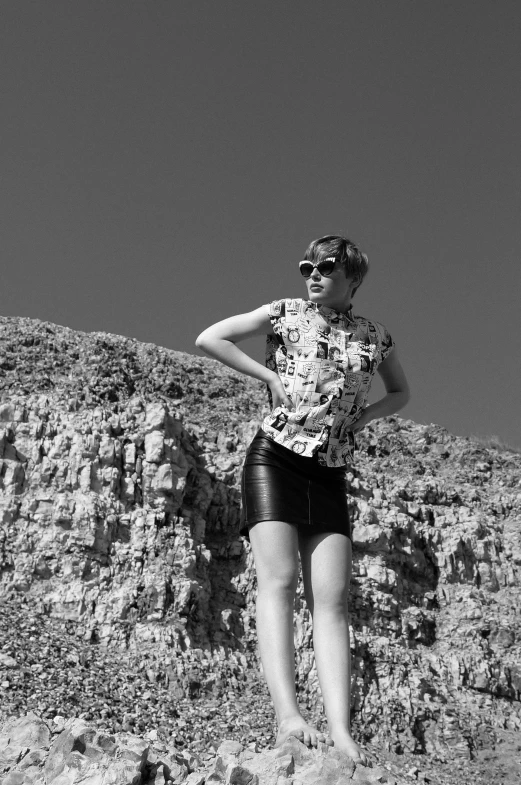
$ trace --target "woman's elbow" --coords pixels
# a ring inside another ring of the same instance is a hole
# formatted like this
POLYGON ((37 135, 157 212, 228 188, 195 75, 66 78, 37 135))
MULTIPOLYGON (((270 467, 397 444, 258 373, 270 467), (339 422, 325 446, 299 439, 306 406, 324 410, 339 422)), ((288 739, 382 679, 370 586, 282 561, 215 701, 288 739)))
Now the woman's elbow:
POLYGON ((394 396, 395 403, 399 410, 406 406, 409 401, 411 397, 410 390, 408 384, 403 386, 398 386, 394 389, 388 390, 386 391, 394 396))
POLYGON ((208 328, 201 333, 200 333, 195 342, 196 347, 205 351, 211 341, 210 330, 208 328))
POLYGON ((401 402, 402 407, 403 407, 408 404, 411 398, 411 392, 408 383, 402 391, 401 390, 402 396, 402 404, 401 402))
POLYGON ((211 329, 207 329, 198 336, 195 342, 196 347, 200 349, 207 354, 214 356, 216 351, 220 348, 222 339, 214 333, 211 329))

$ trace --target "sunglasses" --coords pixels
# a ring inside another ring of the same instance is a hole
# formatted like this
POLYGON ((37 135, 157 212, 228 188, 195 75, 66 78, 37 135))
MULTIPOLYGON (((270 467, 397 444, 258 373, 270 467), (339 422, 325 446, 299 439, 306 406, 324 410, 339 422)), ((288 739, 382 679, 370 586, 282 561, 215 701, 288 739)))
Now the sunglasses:
POLYGON ((336 257, 328 257, 316 263, 314 263, 305 260, 298 263, 301 275, 306 279, 310 277, 316 268, 321 276, 329 276, 333 272, 336 261, 336 257))

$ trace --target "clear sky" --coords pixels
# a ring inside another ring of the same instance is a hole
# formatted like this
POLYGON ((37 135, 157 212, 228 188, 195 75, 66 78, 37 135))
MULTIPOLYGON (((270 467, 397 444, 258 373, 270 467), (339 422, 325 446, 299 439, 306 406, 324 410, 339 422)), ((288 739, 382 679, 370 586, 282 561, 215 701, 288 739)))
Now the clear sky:
MULTIPOLYGON (((306 295, 296 266, 310 240, 327 233, 348 233, 369 255, 372 270, 354 300, 355 311, 385 323, 395 339, 414 394, 403 415, 424 423, 438 422, 457 434, 495 436, 521 447, 520 252, 521 5, 515 1, 309 0, 252 2, 221 0, 80 2, 9 0, 1 6, 0 65, 2 118, 0 151, 2 248, 0 314, 34 317, 87 331, 106 330, 197 354, 193 339, 209 323, 280 297, 306 295)), ((262 340, 255 340, 248 349, 262 359, 262 340)))

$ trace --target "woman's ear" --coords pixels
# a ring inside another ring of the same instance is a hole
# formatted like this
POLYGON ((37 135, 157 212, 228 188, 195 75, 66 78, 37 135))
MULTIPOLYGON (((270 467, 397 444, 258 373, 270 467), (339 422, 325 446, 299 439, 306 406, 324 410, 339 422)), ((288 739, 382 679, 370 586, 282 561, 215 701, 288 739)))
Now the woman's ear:
POLYGON ((360 274, 355 274, 357 275, 353 276, 352 283, 351 296, 352 298, 361 284, 362 280, 362 278, 360 274))

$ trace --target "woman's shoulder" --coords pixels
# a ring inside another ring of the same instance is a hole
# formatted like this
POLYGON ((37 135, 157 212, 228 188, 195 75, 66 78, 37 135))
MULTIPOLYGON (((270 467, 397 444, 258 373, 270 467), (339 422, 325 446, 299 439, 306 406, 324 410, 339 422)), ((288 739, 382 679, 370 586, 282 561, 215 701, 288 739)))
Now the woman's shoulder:
POLYGON ((358 314, 354 314, 353 319, 358 325, 362 326, 366 326, 370 332, 376 332, 380 334, 388 333, 387 329, 383 323, 358 314))
POLYGON ((308 301, 301 298, 289 297, 284 297, 282 298, 276 299, 270 302, 279 303, 287 303, 296 307, 297 307, 303 304, 307 305, 311 304, 308 301))
POLYGON ((270 316, 277 318, 282 318, 292 313, 297 314, 303 312, 308 304, 307 301, 300 298, 291 298, 287 297, 274 300, 268 304, 270 316))
POLYGON ((377 351, 380 362, 387 357, 395 345, 393 338, 384 324, 365 317, 357 315, 353 317, 357 325, 357 332, 364 336, 364 340, 374 345, 377 351))

